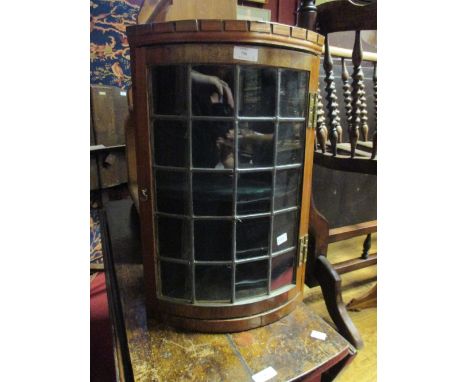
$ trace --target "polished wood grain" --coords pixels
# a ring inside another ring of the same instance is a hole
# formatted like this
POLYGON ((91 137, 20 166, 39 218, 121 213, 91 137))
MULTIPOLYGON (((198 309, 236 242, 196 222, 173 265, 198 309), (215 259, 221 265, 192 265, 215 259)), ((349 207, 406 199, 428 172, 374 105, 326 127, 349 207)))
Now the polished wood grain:
POLYGON ((350 272, 377 264, 377 257, 376 252, 372 254, 368 254, 367 258, 358 257, 360 258, 355 258, 332 264, 334 268, 338 274, 342 274, 350 272))
POLYGON ((317 112, 316 134, 317 140, 316 144, 319 146, 315 149, 321 148, 322 153, 326 153, 326 144, 328 136, 328 130, 326 126, 324 113, 322 99, 320 92, 317 92, 317 106, 316 114, 317 112))
POLYGON ((351 158, 354 158, 358 140, 359 138, 361 123, 361 110, 363 78, 361 66, 362 60, 362 47, 360 33, 359 30, 355 32, 355 41, 353 51, 352 60, 353 66, 351 100, 352 112, 351 121, 349 129, 349 138, 351 146, 351 158))
POLYGON ((377 0, 370 0, 368 5, 364 6, 355 5, 353 2, 346 0, 339 0, 337 1, 331 1, 322 3, 317 6, 319 30, 321 34, 326 34, 335 32, 355 30, 377 30, 377 0))
POLYGON ((336 228, 330 229, 329 234, 328 242, 332 243, 337 241, 346 240, 350 238, 376 232, 377 230, 377 220, 372 220, 374 221, 369 221, 347 226, 336 228))
MULTIPOLYGON (((258 54, 257 62, 247 62, 251 65, 278 67, 309 71, 309 93, 314 94, 318 88, 319 55, 322 47, 317 33, 304 30, 305 34, 296 33, 300 28, 263 22, 226 20, 185 20, 173 22, 132 26, 127 29, 131 48, 134 103, 135 143, 138 190, 139 198, 138 209, 140 213, 145 285, 147 300, 147 310, 150 316, 187 328, 214 332, 243 330, 270 323, 289 313, 301 301, 305 267, 303 261, 296 261, 296 283, 279 295, 274 294, 251 301, 238 302, 230 305, 226 304, 196 305, 173 301, 157 296, 158 268, 156 264, 156 229, 153 215, 155 200, 155 181, 151 167, 151 155, 148 113, 148 79, 147 68, 155 65, 186 64, 247 64, 244 60, 235 59, 233 55, 234 44, 244 43, 256 46, 258 54)), ((314 155, 312 148, 314 144, 314 129, 305 129, 305 151, 302 177, 303 183, 299 222, 299 239, 308 234, 312 170, 314 155)), ((298 244, 296 257, 300 259, 298 244)))
POLYGON ((336 90, 333 72, 333 63, 329 48, 329 41, 327 36, 325 42, 325 50, 323 62, 323 66, 325 73, 325 81, 326 85, 325 90, 327 94, 326 97, 327 102, 326 106, 328 114, 328 118, 330 126, 329 137, 331 144, 331 151, 333 156, 337 156, 337 143, 341 142, 342 134, 342 128, 340 122, 339 112, 337 100, 336 90))
POLYGON ((223 20, 224 30, 222 34, 218 31, 208 31, 199 29, 203 20, 184 20, 172 22, 138 25, 134 25, 127 27, 127 34, 131 47, 145 46, 156 44, 202 42, 259 44, 262 45, 275 46, 300 50, 307 52, 314 52, 320 54, 322 49, 322 42, 320 41, 319 34, 312 31, 305 31, 301 32, 300 28, 288 26, 284 26, 290 30, 289 35, 285 36, 284 27, 279 34, 273 28, 274 23, 238 20, 223 20), (231 29, 234 24, 236 26, 236 30, 231 29))
POLYGON ((341 291, 341 279, 335 269, 326 257, 322 255, 316 259, 314 273, 320 285, 328 311, 339 331, 358 349, 363 347, 362 339, 358 331, 349 316, 342 298, 341 291))

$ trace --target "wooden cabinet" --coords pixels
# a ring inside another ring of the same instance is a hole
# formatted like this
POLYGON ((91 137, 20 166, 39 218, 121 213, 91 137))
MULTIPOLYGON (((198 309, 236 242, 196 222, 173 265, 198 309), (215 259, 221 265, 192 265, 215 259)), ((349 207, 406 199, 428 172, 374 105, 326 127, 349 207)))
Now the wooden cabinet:
POLYGON ((315 93, 317 88, 322 36, 310 31, 278 24, 227 20, 189 20, 185 21, 134 26, 127 28, 132 58, 132 76, 134 99, 135 144, 140 221, 147 307, 149 314, 186 328, 211 332, 238 331, 268 324, 291 312, 302 299, 310 202, 314 136, 313 123, 315 93))

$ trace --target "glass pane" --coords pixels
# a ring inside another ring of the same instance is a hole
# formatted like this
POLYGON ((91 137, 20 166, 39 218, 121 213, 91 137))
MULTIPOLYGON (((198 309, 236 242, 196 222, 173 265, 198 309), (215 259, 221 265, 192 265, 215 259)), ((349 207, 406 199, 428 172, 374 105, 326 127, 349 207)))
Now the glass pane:
POLYGON ((240 73, 240 108, 239 112, 241 116, 275 116, 276 98, 277 69, 269 68, 242 67, 240 73))
POLYGON ((232 266, 228 265, 215 266, 213 265, 197 265, 195 270, 196 298, 197 300, 208 301, 231 301, 231 288, 232 266))
POLYGON ((307 99, 308 81, 309 77, 308 72, 287 70, 281 70, 280 108, 280 115, 283 117, 305 117, 305 112, 307 99))
POLYGON ((171 218, 160 216, 157 219, 158 238, 159 256, 166 257, 189 260, 191 251, 191 241, 190 224, 188 220, 184 219, 171 218))
POLYGON ((227 66, 206 65, 202 66, 194 66, 191 71, 192 89, 192 111, 193 115, 218 116, 231 116, 234 112, 234 102, 235 98, 234 89, 234 66, 227 66))
POLYGON ((232 221, 212 220, 195 220, 194 224, 195 238, 195 260, 212 261, 228 261, 232 259, 232 221))
POLYGON ((157 205, 157 211, 162 212, 178 214, 189 214, 188 175, 184 172, 174 172, 162 170, 157 170, 155 173, 157 205))
POLYGON ((270 231, 270 217, 265 217, 263 218, 257 218, 239 219, 236 224, 236 255, 237 259, 241 259, 254 257, 268 255, 270 239, 269 233, 270 231))
POLYGON ((250 122, 239 122, 239 134, 238 138, 239 144, 239 167, 243 168, 252 167, 272 167, 274 160, 274 152, 273 148, 274 144, 274 122, 250 122))
POLYGON ((160 265, 161 287, 161 291, 163 295, 168 297, 190 299, 191 297, 191 279, 188 265, 161 261, 160 265))
POLYGON ((297 220, 298 215, 296 211, 289 212, 280 214, 274 216, 274 222, 273 253, 283 250, 289 247, 296 246, 297 242, 297 220))
POLYGON ((263 260, 255 262, 236 265, 236 299, 248 298, 266 294, 268 289, 268 260, 263 260))
POLYGON ((232 122, 212 121, 193 121, 192 132, 192 148, 193 166, 199 168, 234 168, 234 159, 233 148, 234 130, 232 122))
POLYGON ((305 122, 284 122, 279 124, 277 148, 277 165, 284 165, 298 163, 302 163, 304 147, 305 129, 305 122))
POLYGON ((187 142, 187 123, 182 121, 160 121, 154 121, 154 156, 155 164, 165 166, 185 167, 189 165, 187 142))
POLYGON ((237 215, 266 212, 270 211, 271 206, 272 176, 271 172, 255 172, 251 173, 242 173, 238 175, 237 215))
POLYGON ((232 216, 233 212, 233 208, 232 204, 233 200, 233 174, 213 173, 194 173, 193 175, 193 202, 194 214, 200 216, 232 216))
POLYGON ((275 197, 275 210, 278 210, 290 207, 297 206, 299 202, 300 188, 300 180, 302 172, 302 169, 291 169, 289 170, 278 170, 276 174, 275 197))
POLYGON ((288 285, 294 283, 294 275, 295 271, 294 266, 296 254, 296 251, 292 251, 274 258, 272 258, 271 290, 280 289, 283 286, 288 285))
POLYGON ((181 115, 186 114, 187 86, 187 71, 185 66, 157 66, 152 68, 153 109, 155 114, 170 115, 181 115))

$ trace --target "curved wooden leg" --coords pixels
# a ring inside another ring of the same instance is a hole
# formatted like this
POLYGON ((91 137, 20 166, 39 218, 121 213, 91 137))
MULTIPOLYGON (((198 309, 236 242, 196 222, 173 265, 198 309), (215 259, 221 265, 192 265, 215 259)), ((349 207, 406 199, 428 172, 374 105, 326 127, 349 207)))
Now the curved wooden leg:
POLYGON ((358 349, 363 348, 363 342, 357 329, 349 316, 345 305, 343 302, 341 292, 341 278, 325 256, 321 255, 317 259, 315 263, 314 276, 320 285, 328 311, 340 334, 344 337, 358 349))
POLYGON ((348 310, 359 311, 362 309, 369 308, 373 308, 377 307, 377 284, 375 284, 368 292, 358 298, 352 299, 347 305, 348 310))

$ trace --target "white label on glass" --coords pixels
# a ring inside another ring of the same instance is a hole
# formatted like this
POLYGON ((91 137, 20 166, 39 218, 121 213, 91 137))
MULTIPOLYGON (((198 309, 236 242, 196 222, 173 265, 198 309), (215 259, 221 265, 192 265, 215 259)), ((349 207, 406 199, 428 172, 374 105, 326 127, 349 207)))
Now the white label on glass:
POLYGON ((264 382, 269 380, 277 375, 277 373, 272 367, 268 367, 257 373, 252 376, 252 379, 256 382, 264 382))
POLYGON ((288 240, 287 235, 287 233, 284 233, 276 237, 277 245, 279 246, 286 242, 288 240))
POLYGON ((314 330, 312 330, 311 335, 312 338, 315 338, 323 341, 327 338, 327 334, 325 333, 314 330))
POLYGON ((243 47, 235 46, 234 49, 234 53, 233 55, 234 59, 242 60, 246 61, 257 62, 258 60, 258 49, 254 48, 243 47))
POLYGON ((106 92, 102 91, 98 91, 100 92, 97 94, 102 95, 106 95, 106 92))
POLYGON ((120 94, 122 96, 126 96, 127 94, 127 92, 125 91, 121 91, 120 94))

